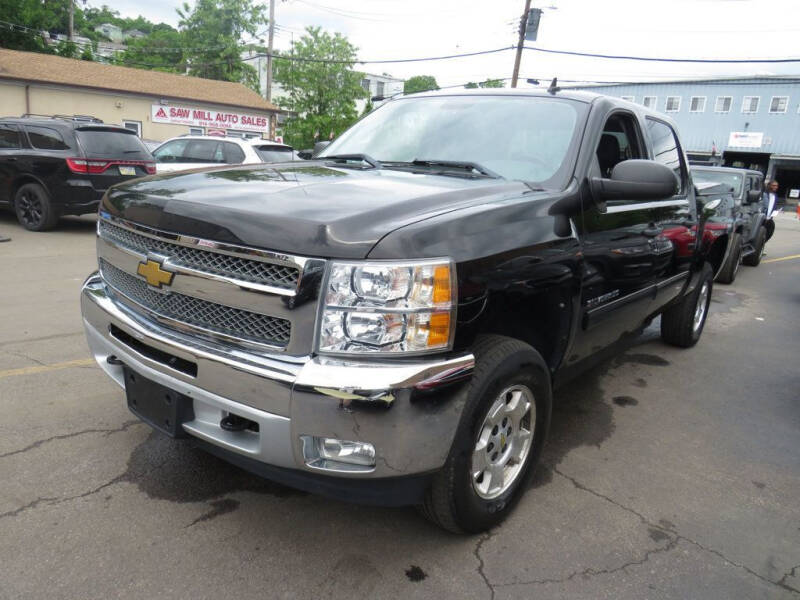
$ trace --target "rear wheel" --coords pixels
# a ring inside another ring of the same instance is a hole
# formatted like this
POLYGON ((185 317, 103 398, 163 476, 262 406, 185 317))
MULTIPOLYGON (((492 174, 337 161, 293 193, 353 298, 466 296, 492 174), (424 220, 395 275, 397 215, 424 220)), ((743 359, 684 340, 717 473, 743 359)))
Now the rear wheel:
POLYGON ((30 183, 20 187, 15 196, 14 206, 18 221, 22 226, 31 231, 42 231, 53 228, 57 223, 59 216, 52 204, 48 193, 40 184, 30 183))
POLYGON ((750 266, 757 266, 760 264, 766 241, 766 231, 763 226, 759 228, 753 244, 754 246, 754 252, 750 254, 743 259, 743 264, 750 266))
POLYGON ((742 257, 742 239, 740 234, 733 233, 730 243, 731 247, 725 262, 716 278, 717 282, 728 284, 735 280, 742 257))
POLYGON ((688 348, 694 346, 700 338, 706 321, 713 288, 713 270, 709 263, 704 263, 695 289, 683 298, 681 302, 671 307, 662 314, 661 321, 661 335, 663 340, 672 345, 688 348))
POLYGON ((420 510, 427 518, 445 529, 459 533, 484 531, 501 522, 511 511, 528 486, 546 438, 552 405, 549 370, 539 353, 530 346, 517 340, 500 336, 487 336, 479 340, 474 349, 476 368, 468 388, 464 412, 446 464, 434 479, 420 510))

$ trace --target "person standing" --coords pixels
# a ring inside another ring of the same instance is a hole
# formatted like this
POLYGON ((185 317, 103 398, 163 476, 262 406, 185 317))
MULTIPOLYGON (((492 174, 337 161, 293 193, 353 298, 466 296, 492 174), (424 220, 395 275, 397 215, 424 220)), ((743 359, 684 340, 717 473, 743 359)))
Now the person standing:
POLYGON ((766 239, 769 240, 773 235, 775 227, 774 221, 772 217, 778 202, 778 191, 779 185, 776 180, 770 180, 767 184, 767 188, 762 197, 762 201, 765 212, 765 220, 764 225, 766 229, 767 235, 766 239))

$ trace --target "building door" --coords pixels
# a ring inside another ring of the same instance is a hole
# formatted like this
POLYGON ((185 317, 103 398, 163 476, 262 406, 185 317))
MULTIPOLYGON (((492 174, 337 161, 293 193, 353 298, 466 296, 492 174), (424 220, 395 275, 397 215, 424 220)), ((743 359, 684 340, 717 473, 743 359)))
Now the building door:
POLYGON ((726 151, 723 154, 723 166, 737 168, 741 168, 761 171, 766 174, 771 154, 768 153, 756 152, 748 152, 726 151))

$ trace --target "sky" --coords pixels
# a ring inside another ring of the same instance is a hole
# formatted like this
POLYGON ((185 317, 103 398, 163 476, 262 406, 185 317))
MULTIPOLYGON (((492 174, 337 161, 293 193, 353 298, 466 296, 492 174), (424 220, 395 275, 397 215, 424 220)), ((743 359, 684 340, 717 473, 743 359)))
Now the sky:
MULTIPOLYGON (((607 54, 677 58, 751 59, 756 58, 800 58, 800 0, 533 0, 532 6, 544 9, 537 41, 525 44, 541 48, 607 54)), ((515 46, 519 21, 525 0, 276 0, 276 49, 287 50, 309 25, 344 34, 357 48, 360 59, 369 60, 428 57, 515 46)), ((526 78, 592 81, 665 80, 704 76, 783 74, 800 75, 800 63, 727 65, 715 64, 651 63, 563 56, 524 51, 520 71, 521 87, 526 78)), ((434 76, 441 87, 494 78, 511 78, 515 52, 508 50, 497 54, 431 62, 356 65, 358 70, 404 78, 422 74, 434 76)), ((177 26, 176 8, 183 0, 113 0, 113 7, 124 16, 141 16, 177 26)), ((89 0, 88 5, 98 5, 104 2, 89 0)))

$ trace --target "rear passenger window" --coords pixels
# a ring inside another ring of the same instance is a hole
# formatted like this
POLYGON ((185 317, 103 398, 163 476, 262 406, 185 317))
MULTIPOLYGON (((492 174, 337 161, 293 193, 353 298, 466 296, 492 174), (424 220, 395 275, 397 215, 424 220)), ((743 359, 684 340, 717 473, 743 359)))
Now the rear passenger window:
POLYGON ((30 126, 26 126, 26 130, 31 144, 34 148, 46 150, 64 150, 69 148, 60 133, 56 130, 48 127, 30 126))
POLYGON ((17 129, 8 125, 0 124, 0 149, 13 149, 20 148, 20 138, 17 129))
POLYGON ((224 145, 225 158, 225 162, 229 164, 238 164, 244 162, 245 158, 244 153, 240 147, 234 143, 226 142, 224 145))
POLYGON ((654 159, 673 170, 680 183, 680 187, 679 194, 685 194, 686 186, 686 168, 683 160, 683 156, 675 134, 672 128, 665 123, 648 118, 647 121, 647 126, 653 147, 654 159))

